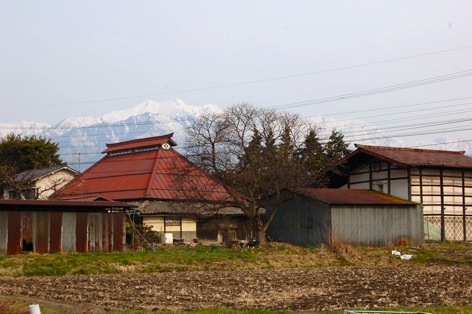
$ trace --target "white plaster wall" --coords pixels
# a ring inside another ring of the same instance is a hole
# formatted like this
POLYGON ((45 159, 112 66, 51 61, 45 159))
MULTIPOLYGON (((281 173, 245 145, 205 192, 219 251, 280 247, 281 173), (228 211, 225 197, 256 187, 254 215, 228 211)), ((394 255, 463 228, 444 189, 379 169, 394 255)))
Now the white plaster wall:
POLYGON ((44 199, 42 200, 48 199, 48 197, 76 177, 68 170, 60 170, 50 175, 43 177, 36 181, 35 186, 38 192, 38 199, 44 199))

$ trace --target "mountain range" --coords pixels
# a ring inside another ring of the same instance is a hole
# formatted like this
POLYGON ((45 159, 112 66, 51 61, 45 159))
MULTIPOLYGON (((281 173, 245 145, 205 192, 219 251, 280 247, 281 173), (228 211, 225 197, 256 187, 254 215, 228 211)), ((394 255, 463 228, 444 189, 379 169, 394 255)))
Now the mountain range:
MULTIPOLYGON (((169 101, 159 102, 148 100, 129 109, 111 112, 99 117, 86 117, 68 118, 54 125, 37 122, 23 122, 19 124, 0 124, 0 136, 3 137, 10 133, 19 133, 25 135, 41 135, 59 144, 61 158, 73 168, 82 171, 86 169, 103 156, 101 152, 106 148, 105 144, 171 133, 174 132, 174 139, 182 148, 185 144, 185 129, 199 116, 205 113, 221 113, 222 109, 215 105, 207 105, 197 106, 189 105, 179 99, 174 99, 169 101)), ((334 128, 344 134, 354 133, 363 134, 362 139, 355 143, 372 145, 405 147, 414 145, 419 146, 429 144, 434 144, 434 149, 463 150, 469 155, 472 150, 472 143, 466 142, 444 135, 432 141, 422 143, 413 141, 406 142, 389 138, 385 136, 374 126, 362 121, 328 119, 324 117, 309 118, 312 123, 328 134, 334 128)))

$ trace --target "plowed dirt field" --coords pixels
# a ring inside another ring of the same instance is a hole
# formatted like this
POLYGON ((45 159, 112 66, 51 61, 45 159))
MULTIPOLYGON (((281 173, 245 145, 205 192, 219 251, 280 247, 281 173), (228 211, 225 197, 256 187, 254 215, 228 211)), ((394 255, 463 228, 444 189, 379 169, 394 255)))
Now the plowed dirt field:
POLYGON ((337 267, 220 271, 177 272, 159 273, 106 275, 42 277, 20 277, 16 278, 0 277, 0 295, 14 297, 25 297, 28 301, 49 300, 74 313, 100 313, 109 310, 136 309, 141 310, 185 310, 206 308, 263 309, 279 309, 295 311, 318 311, 351 308, 375 309, 396 306, 404 307, 436 305, 463 305, 472 304, 472 267, 438 266, 416 266, 402 265, 375 267, 337 267))

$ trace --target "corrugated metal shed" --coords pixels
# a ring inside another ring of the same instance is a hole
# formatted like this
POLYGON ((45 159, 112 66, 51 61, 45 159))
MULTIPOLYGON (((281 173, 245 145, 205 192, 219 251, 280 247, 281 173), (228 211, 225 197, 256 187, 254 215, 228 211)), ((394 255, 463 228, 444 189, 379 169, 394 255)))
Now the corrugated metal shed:
POLYGON ((226 201, 230 199, 225 189, 205 173, 197 169, 193 164, 172 148, 177 144, 171 139, 172 133, 168 135, 113 144, 107 144, 108 148, 104 151, 108 154, 53 196, 58 199, 76 197, 85 198, 98 195, 108 199, 126 201, 151 199, 156 200, 185 200, 226 201), (182 179, 185 174, 189 174, 186 178, 191 178, 192 183, 182 179), (194 187, 198 186, 198 193, 194 187))
MULTIPOLYGON (((360 190, 328 189, 305 189, 293 199, 284 203, 281 208, 277 211, 273 220, 267 231, 267 235, 277 240, 289 242, 299 245, 319 245, 323 243, 330 244, 337 242, 343 242, 356 245, 375 246, 382 246, 390 242, 394 244, 399 242, 417 245, 423 242, 423 230, 422 209, 419 204, 388 196, 379 192, 360 190)), ((272 209, 268 207, 268 214, 271 215, 272 209)))
POLYGON ((126 203, 105 201, 101 202, 27 200, 0 200, 0 254, 18 254, 22 252, 52 253, 63 252, 88 252, 92 251, 99 252, 122 251, 124 247, 125 237, 125 210, 129 210, 135 206, 126 203))

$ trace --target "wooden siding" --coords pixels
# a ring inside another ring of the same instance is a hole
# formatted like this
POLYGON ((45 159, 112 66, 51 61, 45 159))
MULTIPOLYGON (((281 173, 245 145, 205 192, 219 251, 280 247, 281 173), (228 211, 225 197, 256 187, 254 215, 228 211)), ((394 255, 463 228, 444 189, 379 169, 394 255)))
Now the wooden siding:
POLYGON ((417 246, 423 242, 423 223, 421 207, 418 205, 400 206, 392 205, 358 206, 335 205, 331 206, 332 220, 332 228, 331 232, 333 241, 347 242, 358 245, 371 246, 383 246, 390 242, 395 245, 399 243, 410 243, 417 246))
POLYGON ((361 167, 351 173, 348 180, 349 184, 345 185, 344 188, 359 189, 367 189, 376 190, 387 194, 396 196, 401 198, 408 199, 408 174, 406 169, 400 168, 385 162, 372 162, 372 163, 361 167))
POLYGON ((433 240, 470 241, 472 232, 470 222, 472 215, 467 209, 472 206, 472 172, 467 170, 447 169, 415 168, 411 168, 411 200, 422 203, 424 211, 426 228, 426 239, 433 240), (439 235, 436 231, 436 228, 440 230, 439 235))
POLYGON ((468 170, 440 168, 401 168, 383 161, 373 160, 368 164, 364 165, 351 172, 348 179, 348 183, 343 188, 379 190, 387 194, 410 200, 422 204, 426 227, 432 232, 426 232, 426 240, 472 241, 472 233, 470 221, 472 217, 472 211, 466 209, 472 207, 472 171, 468 170), (440 231, 440 235, 435 231, 438 227, 440 231))
POLYGON ((25 251, 33 251, 39 253, 76 252, 101 252, 122 251, 124 247, 125 233, 125 215, 121 213, 107 213, 77 212, 69 211, 65 212, 59 211, 0 211, 0 254, 18 254, 25 251))

